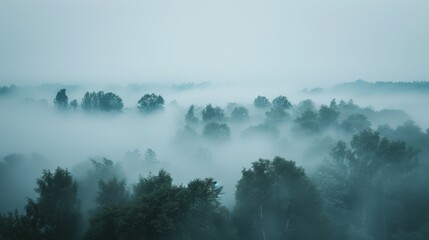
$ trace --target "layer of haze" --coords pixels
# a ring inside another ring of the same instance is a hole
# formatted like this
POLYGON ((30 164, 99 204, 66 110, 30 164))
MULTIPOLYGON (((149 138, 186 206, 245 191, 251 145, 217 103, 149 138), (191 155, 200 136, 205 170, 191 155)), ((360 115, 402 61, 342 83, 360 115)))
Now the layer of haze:
POLYGON ((429 27, 429 1, 425 0, 331 1, 308 0, 289 1, 219 0, 215 1, 199 0, 129 0, 125 1, 99 0, 41 0, 35 1, 13 0, 0 0, 0 84, 27 84, 52 82, 71 83, 116 83, 143 82, 226 81, 275 83, 299 85, 304 87, 350 81, 360 78, 370 81, 404 81, 427 80, 429 76, 429 27))

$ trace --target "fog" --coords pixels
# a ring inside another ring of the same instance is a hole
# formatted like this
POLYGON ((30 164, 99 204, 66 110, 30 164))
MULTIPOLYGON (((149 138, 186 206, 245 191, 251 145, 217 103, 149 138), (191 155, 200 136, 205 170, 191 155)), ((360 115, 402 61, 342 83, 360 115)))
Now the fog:
POLYGON ((427 108, 429 89, 429 14, 429 2, 422 0, 337 1, 295 0, 276 1, 134 0, 119 1, 83 0, 40 1, 0 0, 0 239, 132 239, 183 239, 266 240, 270 239, 335 240, 414 240, 429 239, 429 115, 427 108))
POLYGON ((192 81, 241 82, 273 82, 304 87, 351 81, 360 78, 370 81, 425 81, 429 74, 426 64, 429 60, 429 31, 427 27, 429 3, 425 0, 395 1, 388 0, 370 1, 307 0, 301 1, 276 1, 238 0, 205 1, 190 0, 134 1, 66 0, 60 1, 42 0, 38 1, 12 0, 1 0, 0 5, 0 78, 5 84, 59 82, 72 84, 93 82, 107 84, 155 81, 170 83, 192 81))

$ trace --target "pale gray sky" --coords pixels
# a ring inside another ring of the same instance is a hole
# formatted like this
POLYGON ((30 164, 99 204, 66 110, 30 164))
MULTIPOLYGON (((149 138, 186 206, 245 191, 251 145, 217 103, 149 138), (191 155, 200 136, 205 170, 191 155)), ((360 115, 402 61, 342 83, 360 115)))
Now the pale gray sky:
POLYGON ((360 78, 370 81, 400 81, 429 80, 429 0, 423 0, 269 0, 33 0, 0 0, 0 83, 6 84, 11 83, 19 84, 53 82, 78 83, 87 82, 100 83, 216 81, 230 81, 279 82, 287 84, 317 85, 355 80, 360 78))

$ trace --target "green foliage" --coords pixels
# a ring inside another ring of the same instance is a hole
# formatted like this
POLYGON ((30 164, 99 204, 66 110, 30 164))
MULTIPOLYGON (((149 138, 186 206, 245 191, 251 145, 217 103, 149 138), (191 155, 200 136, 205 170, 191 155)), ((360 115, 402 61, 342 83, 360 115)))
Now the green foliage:
POLYGON ((220 141, 224 141, 229 139, 231 134, 230 129, 227 124, 212 122, 214 123, 209 123, 206 125, 205 126, 203 130, 203 136, 207 137, 208 139, 220 141))
POLYGON ((145 94, 138 102, 137 106, 140 110, 141 111, 145 113, 151 113, 156 111, 163 110, 165 101, 164 100, 162 96, 151 93, 153 94, 145 94))
POLYGON ((26 218, 30 219, 30 228, 38 235, 33 237, 36 239, 78 239, 79 235, 80 217, 79 202, 77 198, 77 184, 73 180, 69 172, 60 168, 57 168, 54 173, 48 171, 44 171, 42 177, 37 180, 37 186, 36 191, 40 196, 35 200, 29 200, 25 208, 26 210, 26 218))
POLYGON ((13 85, 8 86, 10 87, 4 86, 0 87, 0 96, 8 94, 14 92, 17 88, 16 86, 12 84, 13 85))
POLYGON ((274 98, 272 102, 273 108, 278 108, 285 109, 285 110, 290 108, 293 105, 288 101, 287 97, 283 96, 279 96, 275 98, 274 98))
POLYGON ((271 104, 269 100, 264 96, 257 96, 259 97, 255 98, 254 102, 254 106, 258 108, 267 108, 271 106, 271 104))
POLYGON ((90 162, 90 166, 86 168, 81 167, 86 170, 84 172, 78 179, 78 183, 79 187, 78 191, 78 195, 81 200, 81 205, 82 209, 87 210, 94 209, 97 205, 96 199, 99 188, 99 182, 109 183, 112 179, 123 179, 124 175, 119 165, 114 163, 113 161, 106 158, 99 159, 101 160, 91 159, 90 162))
POLYGON ((185 119, 188 124, 194 124, 198 123, 198 119, 195 115, 194 111, 195 107, 194 105, 191 105, 188 110, 185 116, 185 119))
POLYGON ((320 125, 324 127, 331 126, 337 123, 338 115, 339 117, 339 112, 337 111, 333 108, 322 105, 320 109, 319 110, 319 119, 320 125))
POLYGON ((173 185, 171 176, 164 171, 160 171, 158 175, 145 178, 141 178, 134 188, 134 193, 131 201, 129 205, 125 205, 113 207, 105 207, 98 212, 91 221, 91 225, 86 235, 86 239, 184 239, 231 239, 232 233, 226 209, 222 207, 219 201, 219 195, 222 189, 214 180, 209 178, 201 180, 197 179, 189 183, 186 187, 173 185))
POLYGON ((351 115, 341 123, 341 127, 345 130, 352 133, 357 133, 371 127, 371 124, 368 120, 366 116, 362 114, 353 114, 351 115))
POLYGON ((207 123, 207 122, 222 121, 224 120, 225 116, 223 109, 219 107, 214 107, 210 104, 203 109, 202 114, 202 120, 207 123))
POLYGON ((129 194, 126 188, 125 180, 119 180, 116 178, 114 178, 106 182, 102 180, 100 180, 99 185, 99 191, 96 198, 97 205, 100 207, 109 207, 120 206, 124 204, 128 201, 129 197, 129 194))
POLYGON ((0 240, 7 240, 11 239, 16 240, 41 239, 39 238, 37 230, 32 226, 29 218, 24 215, 20 214, 16 211, 13 213, 9 212, 8 214, 2 215, 0 213, 0 240))
POLYGON ((69 105, 69 108, 73 110, 76 110, 78 106, 78 103, 76 99, 75 99, 71 101, 69 105))
POLYGON ((144 161, 150 162, 154 162, 158 161, 157 156, 155 151, 154 151, 150 148, 148 148, 146 152, 144 157, 144 161))
POLYGON ((281 123, 282 123, 288 119, 289 119, 289 114, 284 108, 272 107, 270 110, 265 113, 266 117, 265 124, 272 125, 277 125, 281 123))
POLYGON ((111 92, 105 93, 102 91, 98 91, 100 92, 91 92, 93 93, 86 92, 82 100, 81 106, 83 110, 88 111, 100 111, 107 112, 116 111, 120 111, 122 110, 124 105, 123 104, 122 99, 117 95, 111 92))
POLYGON ((295 106, 296 115, 302 115, 304 112, 309 111, 315 112, 316 111, 316 107, 315 103, 311 100, 309 99, 307 99, 302 101, 295 106))
POLYGON ((310 181, 301 167, 297 167, 295 163, 276 156, 273 161, 260 159, 259 161, 252 163, 252 168, 242 170, 242 177, 237 184, 236 199, 236 206, 234 210, 234 217, 238 232, 241 239, 325 239, 325 227, 324 220, 321 214, 321 200, 316 188, 310 181))
POLYGON ((306 110, 302 115, 298 117, 295 121, 302 129, 307 130, 311 132, 316 132, 320 131, 321 128, 319 120, 319 117, 317 113, 310 110, 306 110))
POLYGON ((57 108, 61 110, 66 110, 68 107, 68 96, 66 94, 66 89, 62 89, 58 91, 54 100, 54 103, 57 108))
MULTIPOLYGON (((393 187, 407 178, 408 174, 416 165, 418 151, 408 146, 402 141, 393 141, 380 137, 378 132, 367 129, 353 136, 348 150, 346 143, 341 141, 331 150, 331 159, 318 173, 316 178, 325 200, 328 214, 332 220, 332 224, 338 234, 336 239, 345 239, 347 234, 349 239, 362 239, 355 236, 368 236, 368 239, 390 239, 394 229, 395 221, 398 217, 398 209, 393 205, 405 207, 409 204, 404 203, 404 198, 395 198, 395 192, 400 193, 399 188, 393 187)), ((405 219, 398 225, 403 226, 406 221, 405 219)))
POLYGON ((247 109, 245 107, 241 106, 238 106, 234 108, 231 114, 231 119, 235 121, 241 122, 249 119, 249 113, 247 109))

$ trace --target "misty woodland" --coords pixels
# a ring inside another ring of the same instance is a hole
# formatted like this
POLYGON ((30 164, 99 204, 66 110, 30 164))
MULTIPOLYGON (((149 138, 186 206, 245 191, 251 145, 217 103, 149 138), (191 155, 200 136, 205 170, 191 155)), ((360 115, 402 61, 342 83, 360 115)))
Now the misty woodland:
MULTIPOLYGON (((76 86, 66 86, 57 90, 58 85, 45 85, 31 89, 14 86, 1 87, 0 103, 3 109, 2 122, 2 153, 10 149, 0 162, 0 239, 224 239, 259 239, 418 240, 429 239, 429 130, 422 130, 405 111, 390 109, 375 110, 370 107, 361 107, 352 100, 335 100, 319 103, 306 99, 293 103, 284 95, 270 97, 259 95, 247 102, 230 102, 224 105, 194 103, 183 105, 168 97, 149 92, 138 96, 133 85, 125 89, 114 87, 119 91, 127 92, 137 101, 124 108, 124 101, 117 93, 100 91, 85 91, 76 86), (44 147, 36 142, 45 142, 58 148, 48 150, 56 153, 47 158, 26 144, 44 147), (37 99, 24 96, 30 93, 47 94, 48 99, 37 99), (16 133, 15 124, 28 134, 16 133), (129 149, 115 156, 122 146, 129 149), (140 127, 148 133, 140 135, 140 127), (13 146, 16 138, 21 146, 13 146), (78 141, 71 139, 76 134, 78 141)), ((209 88, 208 84, 183 84, 157 89, 164 92, 187 95, 209 88)), ((398 84, 391 83, 391 88, 401 91, 415 91, 398 84)), ((427 83, 417 82, 405 84, 428 87, 427 83)), ((350 84, 362 85, 362 80, 350 84)), ((326 90, 329 95, 335 90, 326 90)), ((390 93, 379 93, 387 97, 390 93)))

